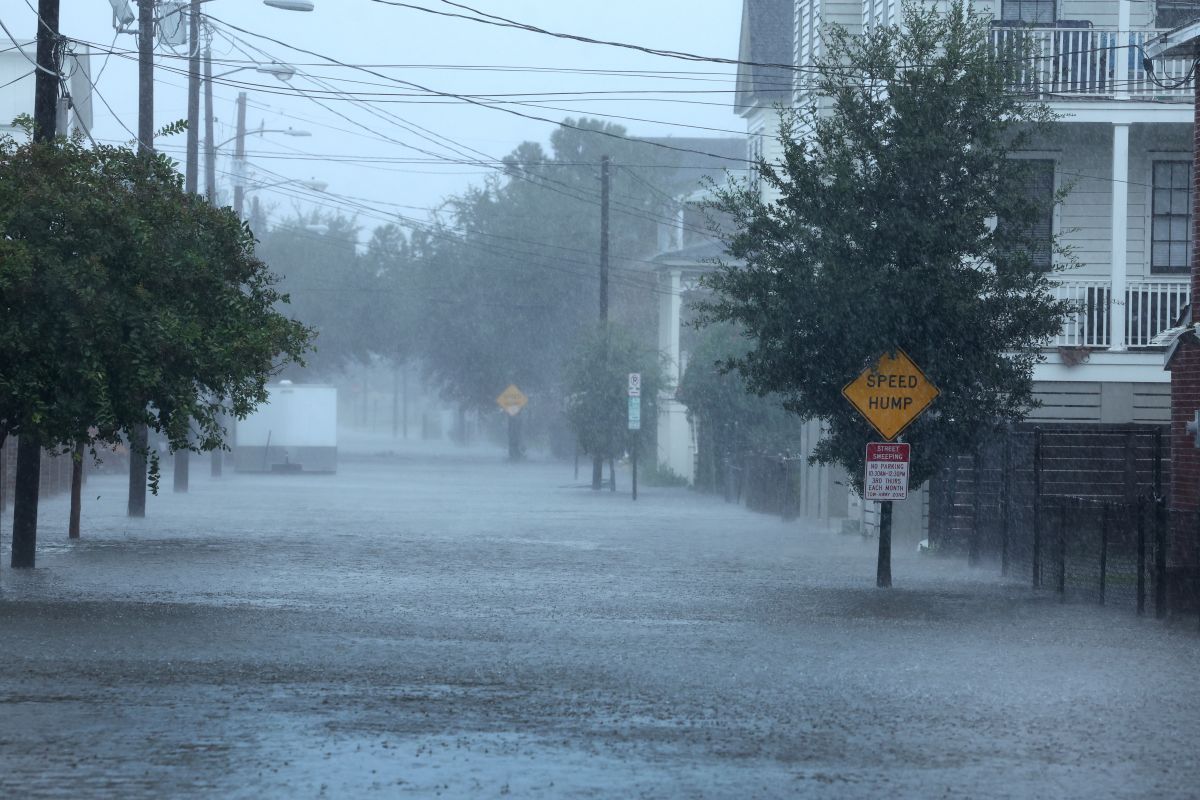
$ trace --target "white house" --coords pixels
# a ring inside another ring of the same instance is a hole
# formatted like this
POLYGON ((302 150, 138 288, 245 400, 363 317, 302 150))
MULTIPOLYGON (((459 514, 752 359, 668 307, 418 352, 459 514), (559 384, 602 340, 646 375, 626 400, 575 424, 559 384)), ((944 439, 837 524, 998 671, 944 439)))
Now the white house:
MULTIPOLYGON (((35 76, 34 65, 31 60, 36 58, 36 43, 32 41, 14 42, 0 39, 0 136, 17 132, 12 122, 22 114, 32 115, 34 110, 35 76)), ((92 123, 92 102, 90 57, 87 48, 80 46, 67 58, 63 70, 66 76, 66 96, 60 104, 60 131, 90 131, 92 123)))
MULTIPOLYGON (((1046 267, 1055 271, 1056 295, 1079 302, 1079 312, 1045 350, 1046 360, 1035 369, 1035 391, 1042 405, 1030 412, 1030 419, 1045 423, 1166 423, 1169 419, 1169 374, 1164 371, 1159 334, 1170 327, 1190 298, 1193 89, 1187 59, 1159 59, 1149 72, 1139 48, 1161 32, 1200 15, 1191 3, 1179 0, 983 0, 975 9, 992 17, 991 37, 998 51, 1017 38, 1031 41, 1033 56, 1013 90, 1046 102, 1060 117, 1049 132, 1016 156, 1039 164, 1028 191, 1048 193, 1068 187, 1067 200, 1044 221, 1046 267), (1053 232, 1081 265, 1068 271, 1049 249, 1053 232)), ((807 106, 816 100, 805 70, 773 67, 777 64, 810 65, 821 55, 821 30, 833 22, 854 32, 897 20, 901 5, 894 0, 744 0, 736 108, 747 124, 747 156, 777 157, 779 105, 807 106)), ((835 469, 801 466, 806 515, 837 524, 839 517, 871 523, 871 512, 845 491, 843 477, 835 469)), ((699 271, 680 253, 660 255, 663 297, 681 292, 699 271)), ((685 456, 673 443, 685 435, 683 417, 666 405, 659 438, 675 451, 671 464, 685 456)), ((926 509, 920 494, 898 511, 897 528, 923 529, 926 509)), ((671 346, 670 333, 678 324, 678 307, 663 300, 663 346, 671 346)), ((806 456, 821 432, 810 424, 804 434, 806 456)))

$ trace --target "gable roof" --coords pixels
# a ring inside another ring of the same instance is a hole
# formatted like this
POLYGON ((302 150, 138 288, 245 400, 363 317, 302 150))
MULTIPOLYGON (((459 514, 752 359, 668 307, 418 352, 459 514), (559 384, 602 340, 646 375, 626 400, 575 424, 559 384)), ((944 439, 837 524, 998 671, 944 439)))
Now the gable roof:
MULTIPOLYGON (((794 57, 794 13, 792 0, 744 0, 740 43, 738 61, 756 64, 792 65, 794 57)), ((794 71, 788 68, 759 66, 742 63, 738 67, 735 102, 736 111, 742 115, 755 107, 789 102, 794 78, 794 71)))

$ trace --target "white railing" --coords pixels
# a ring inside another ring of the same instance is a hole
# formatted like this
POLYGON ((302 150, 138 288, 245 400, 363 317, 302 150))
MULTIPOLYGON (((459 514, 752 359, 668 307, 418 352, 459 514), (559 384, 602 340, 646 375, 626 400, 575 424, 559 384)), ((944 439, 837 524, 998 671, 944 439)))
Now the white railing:
POLYGON ((1148 347, 1156 335, 1176 324, 1190 299, 1190 280, 1139 280, 1128 282, 1126 308, 1125 309, 1127 347, 1148 347))
MULTIPOLYGON (((1127 284, 1124 306, 1126 348, 1152 347, 1154 337, 1175 324, 1190 299, 1190 285, 1187 279, 1130 279, 1127 284)), ((1057 282, 1052 289, 1054 299, 1071 301, 1074 309, 1062 331, 1050 344, 1055 347, 1080 347, 1106 349, 1113 346, 1111 324, 1112 317, 1111 286, 1108 280, 1071 280, 1057 282)))
POLYGON ((1191 67, 1191 60, 1184 58, 1161 58, 1156 60, 1153 78, 1143 66, 1143 46, 1163 31, 1151 29, 1119 31, 1115 29, 1089 28, 1033 28, 996 26, 990 32, 992 48, 998 58, 1017 58, 1021 60, 1011 85, 1015 90, 1041 98, 1060 96, 1118 98, 1192 99, 1192 81, 1175 88, 1163 88, 1154 78, 1170 87, 1186 75, 1191 67))
POLYGON ((1074 281, 1057 283, 1052 289, 1053 299, 1069 301, 1075 309, 1072 313, 1059 336, 1053 341, 1052 346, 1067 347, 1106 348, 1110 346, 1110 285, 1108 281, 1097 280, 1093 281, 1074 281))

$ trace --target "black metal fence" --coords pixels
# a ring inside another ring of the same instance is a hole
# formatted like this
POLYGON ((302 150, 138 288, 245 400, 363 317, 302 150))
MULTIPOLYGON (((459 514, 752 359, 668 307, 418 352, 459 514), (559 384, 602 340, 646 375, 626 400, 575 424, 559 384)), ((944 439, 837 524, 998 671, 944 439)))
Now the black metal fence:
POLYGON ((995 563, 1005 575, 1027 577, 1034 588, 1052 588, 1063 597, 1127 606, 1143 613, 1150 597, 1159 616, 1166 614, 1167 493, 1170 443, 1164 426, 1060 426, 1043 428, 1021 426, 973 454, 955 459, 930 486, 930 543, 938 552, 963 554, 971 564, 995 563))
POLYGON ((726 502, 744 502, 748 509, 762 513, 777 514, 788 520, 798 518, 800 511, 795 466, 800 458, 786 454, 744 453, 738 457, 727 459, 723 465, 724 483, 724 494, 726 502))

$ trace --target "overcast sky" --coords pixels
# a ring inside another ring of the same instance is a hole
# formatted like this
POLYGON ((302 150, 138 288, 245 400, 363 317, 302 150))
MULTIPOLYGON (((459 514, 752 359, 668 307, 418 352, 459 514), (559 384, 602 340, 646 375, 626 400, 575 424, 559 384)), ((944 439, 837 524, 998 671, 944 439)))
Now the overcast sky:
MULTIPOLYGON (((498 159, 523 140, 545 141, 554 126, 454 100, 418 96, 395 81, 410 81, 437 91, 477 94, 563 92, 567 95, 508 98, 554 107, 508 106, 522 112, 555 120, 585 113, 638 117, 652 122, 615 119, 635 135, 720 136, 745 132, 743 122, 731 111, 732 67, 664 58, 451 19, 365 0, 316 0, 312 14, 263 7, 261 0, 213 0, 204 6, 219 28, 212 49, 218 75, 247 59, 226 37, 235 35, 254 57, 297 65, 299 73, 287 84, 249 69, 220 79, 215 89, 218 142, 233 136, 237 91, 249 94, 248 126, 303 129, 313 135, 302 139, 271 133, 247 141, 256 179, 270 184, 283 178, 325 181, 331 194, 359 198, 375 210, 357 209, 364 226, 371 228, 389 211, 425 218, 424 209, 484 176, 483 167, 447 164, 404 145, 454 158, 451 148, 471 148, 498 159), (621 77, 572 73, 561 70, 633 70, 676 73, 621 77), (382 76, 340 67, 285 46, 293 45, 350 65, 368 65, 382 76), (368 93, 375 112, 330 95, 331 91, 368 93), (534 67, 539 71, 463 70, 463 66, 534 67), (620 91, 615 97, 577 93, 620 91), (221 22, 253 33, 236 33, 221 22)), ((727 58, 737 55, 742 0, 606 0, 599 2, 528 0, 464 0, 476 8, 551 30, 727 58)), ((61 29, 66 36, 120 52, 109 59, 97 53, 92 67, 100 93, 116 115, 97 102, 94 134, 99 140, 128 141, 136 127, 136 67, 133 35, 114 36, 109 0, 62 0, 61 29)), ((186 62, 160 47, 155 117, 158 127, 186 116, 186 62)), ((36 0, 0 0, 0 17, 18 37, 34 36, 36 0)), ((297 201, 294 187, 262 190, 263 201, 274 207, 274 219, 288 215, 297 201)), ((159 147, 182 158, 183 135, 158 141, 159 147)), ((450 12, 456 10, 439 0, 410 0, 413 4, 450 12)), ((228 180, 228 162, 221 162, 219 179, 228 180)))

